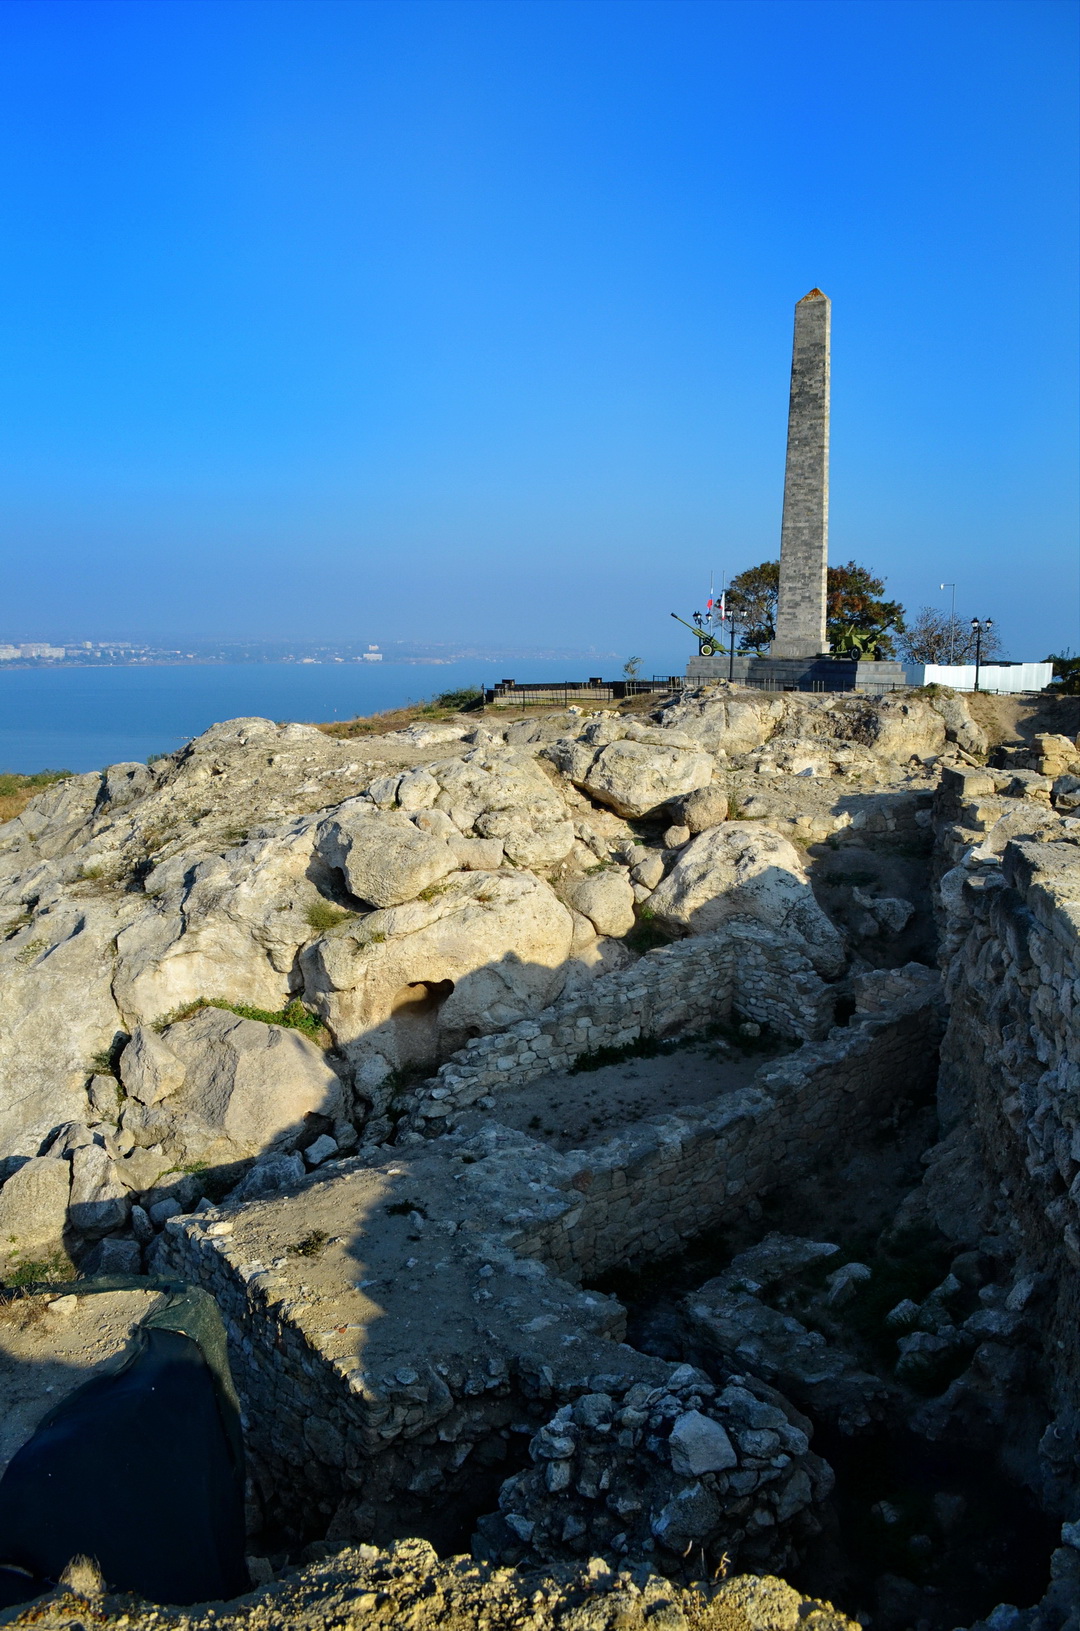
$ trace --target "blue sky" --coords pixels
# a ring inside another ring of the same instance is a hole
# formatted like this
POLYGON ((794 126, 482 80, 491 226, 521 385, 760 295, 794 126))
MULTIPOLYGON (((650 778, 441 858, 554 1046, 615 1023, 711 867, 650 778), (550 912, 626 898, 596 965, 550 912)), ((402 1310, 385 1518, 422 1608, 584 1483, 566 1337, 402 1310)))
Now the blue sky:
POLYGON ((907 606, 946 602, 938 582, 956 580, 958 611, 995 617, 1018 659, 1080 643, 1076 470, 1076 5, 1055 0, 693 0, 499 0, 300 0, 9 1, 0 8, 0 526, 4 560, 0 638, 178 635, 468 639, 635 650, 660 671, 684 654, 667 614, 699 605, 707 579, 777 555, 793 302, 816 284, 833 298, 832 558, 873 565, 907 606))

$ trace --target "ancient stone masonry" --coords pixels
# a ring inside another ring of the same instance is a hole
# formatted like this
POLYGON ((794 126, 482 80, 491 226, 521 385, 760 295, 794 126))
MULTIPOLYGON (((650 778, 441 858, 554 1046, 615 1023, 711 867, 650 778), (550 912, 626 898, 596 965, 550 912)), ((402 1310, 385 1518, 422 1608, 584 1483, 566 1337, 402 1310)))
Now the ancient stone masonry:
POLYGON ((942 1049, 942 1107, 950 1122, 976 1126, 986 1165, 1022 1219, 1027 1248, 1052 1287, 1052 1340, 1046 1345, 1062 1404, 1080 1405, 1080 1022, 1080 851, 1074 843, 1009 842, 999 867, 972 868, 955 894, 954 940, 959 942, 945 974, 952 1010, 942 1049))
MULTIPOLYGON (((844 1141, 877 1126, 928 1070, 937 1026, 933 979, 896 979, 895 1002, 760 1070, 758 1084, 710 1104, 702 1114, 661 1117, 596 1148, 563 1154, 492 1122, 475 1134, 419 1142, 388 1161, 384 1153, 340 1163, 271 1201, 172 1219, 153 1254, 155 1268, 189 1277, 214 1291, 228 1323, 252 1452, 268 1500, 286 1479, 294 1506, 327 1518, 344 1503, 338 1537, 375 1532, 387 1503, 427 1498, 448 1487, 476 1445, 504 1431, 535 1431, 552 1407, 588 1392, 620 1397, 636 1385, 669 1390, 669 1365, 618 1344, 624 1318, 619 1303, 574 1285, 638 1256, 661 1257, 844 1141)), ((725 1506, 706 1503, 719 1533, 725 1506)), ((811 1498, 812 1478, 793 1507, 792 1516, 811 1498)))
POLYGON ((832 1022, 835 995, 803 955, 751 923, 732 923, 722 932, 700 936, 650 953, 631 969, 611 975, 589 995, 568 998, 504 1033, 479 1039, 443 1064, 435 1078, 404 1100, 409 1106, 408 1126, 438 1131, 453 1114, 477 1103, 486 1109, 496 1109, 500 1093, 552 1072, 571 1068, 581 1056, 602 1048, 622 1048, 643 1038, 668 1037, 730 1019, 734 1010, 741 1018, 769 1026, 780 1036, 799 1039, 822 1038, 832 1022))
POLYGON ((796 305, 782 530, 779 596, 775 638, 770 651, 774 657, 813 657, 826 652, 826 582, 828 539, 828 488, 831 301, 819 290, 814 289, 796 305))

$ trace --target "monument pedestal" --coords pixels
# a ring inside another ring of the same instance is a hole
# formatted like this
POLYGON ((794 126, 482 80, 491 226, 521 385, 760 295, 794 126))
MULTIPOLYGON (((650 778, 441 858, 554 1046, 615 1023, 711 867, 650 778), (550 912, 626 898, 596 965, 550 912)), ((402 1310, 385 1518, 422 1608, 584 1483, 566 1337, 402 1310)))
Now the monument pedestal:
POLYGON ((857 692, 873 695, 881 695, 907 685, 904 666, 894 661, 879 662, 827 656, 778 658, 736 655, 733 662, 727 654, 709 657, 696 656, 690 659, 686 671, 687 682, 699 684, 726 680, 730 677, 734 683, 752 688, 773 691, 823 692, 857 692))

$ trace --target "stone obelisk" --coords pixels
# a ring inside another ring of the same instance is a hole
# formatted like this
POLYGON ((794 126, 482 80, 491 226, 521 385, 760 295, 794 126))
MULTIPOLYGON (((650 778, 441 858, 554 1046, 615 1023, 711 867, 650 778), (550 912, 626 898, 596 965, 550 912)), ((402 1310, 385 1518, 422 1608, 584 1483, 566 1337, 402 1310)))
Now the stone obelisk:
POLYGON ((796 304, 791 378, 776 635, 770 649, 773 657, 812 657, 826 653, 826 584, 828 537, 828 482, 830 393, 830 300, 816 287, 796 304))

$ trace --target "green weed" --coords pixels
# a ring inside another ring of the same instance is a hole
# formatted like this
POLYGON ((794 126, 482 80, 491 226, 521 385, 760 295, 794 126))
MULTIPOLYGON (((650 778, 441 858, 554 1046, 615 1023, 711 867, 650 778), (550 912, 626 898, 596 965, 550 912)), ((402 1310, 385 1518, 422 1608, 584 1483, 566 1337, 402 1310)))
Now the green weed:
POLYGON ((214 1008, 233 1013, 243 1018, 295 1030, 324 1045, 325 1029, 320 1019, 295 998, 278 1011, 267 1011, 248 1005, 231 1003, 222 999, 200 998, 158 1019, 154 1024, 154 1029, 160 1032, 170 1025, 190 1018, 205 1008, 214 1008))
POLYGON ((75 1275, 75 1268, 62 1250, 44 1258, 22 1262, 6 1277, 5 1285, 13 1290, 38 1284, 70 1281, 75 1275))
POLYGON ((336 906, 326 900, 318 900, 307 907, 304 914, 305 920, 309 927, 319 933, 327 932, 358 914, 336 906))
POLYGON ((324 1230, 316 1229, 311 1232, 292 1248, 293 1254, 308 1258, 313 1258, 319 1256, 328 1242, 328 1233, 324 1230))

